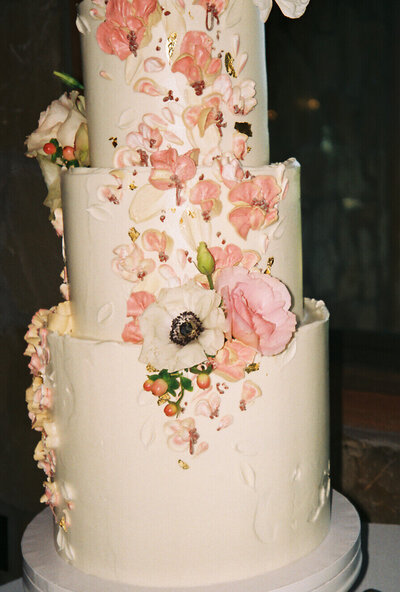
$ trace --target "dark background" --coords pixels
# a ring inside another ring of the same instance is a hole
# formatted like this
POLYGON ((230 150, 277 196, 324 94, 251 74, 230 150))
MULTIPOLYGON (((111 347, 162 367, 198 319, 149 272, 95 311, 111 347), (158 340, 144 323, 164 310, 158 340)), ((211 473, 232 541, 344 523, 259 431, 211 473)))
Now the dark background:
MULTIPOLYGON (((295 22, 283 17, 275 4, 267 25, 267 47, 271 161, 280 161, 294 155, 302 163, 302 186, 304 294, 325 300, 331 312, 331 375, 333 484, 355 502, 364 520, 400 523, 400 389, 399 366, 400 303, 399 94, 399 1, 312 0, 304 16, 295 22)), ((59 302, 59 274, 62 268, 61 245, 47 219, 48 211, 41 204, 47 192, 36 161, 24 157, 24 137, 36 128, 39 113, 65 90, 51 73, 57 69, 81 78, 78 34, 74 29, 75 3, 68 0, 1 0, 0 11, 0 191, 0 583, 18 575, 19 561, 17 551, 22 528, 40 508, 38 500, 42 492, 43 473, 37 469, 31 455, 39 438, 30 428, 23 394, 30 382, 22 339, 32 315, 38 308, 47 308, 59 302)))

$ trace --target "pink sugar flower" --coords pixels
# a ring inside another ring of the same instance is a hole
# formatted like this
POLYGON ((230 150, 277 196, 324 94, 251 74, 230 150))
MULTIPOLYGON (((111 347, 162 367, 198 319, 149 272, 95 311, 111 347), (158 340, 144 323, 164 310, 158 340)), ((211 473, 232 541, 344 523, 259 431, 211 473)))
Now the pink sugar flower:
POLYGON ((197 402, 195 409, 195 415, 202 415, 211 419, 215 418, 219 416, 219 410, 221 402, 221 398, 218 394, 214 392, 210 392, 207 397, 204 397, 197 402))
POLYGON ((239 183, 243 180, 245 174, 238 159, 228 153, 214 160, 214 168, 217 178, 220 178, 224 185, 230 189, 232 189, 239 183))
POLYGON ((109 0, 106 8, 105 21, 98 27, 96 36, 99 46, 105 53, 117 55, 120 60, 125 60, 132 54, 136 56, 139 47, 146 33, 146 26, 150 16, 157 8, 157 0, 121 0, 109 0))
POLYGON ((155 262, 151 259, 146 259, 142 250, 135 244, 131 245, 122 245, 114 249, 113 252, 116 256, 112 262, 112 269, 124 279, 136 283, 144 279, 146 275, 154 271, 155 267, 155 262))
POLYGON ((170 251, 171 251, 173 244, 173 240, 169 237, 165 231, 161 231, 154 229, 148 229, 143 233, 142 238, 142 244, 144 249, 148 251, 153 251, 157 252, 160 262, 165 262, 168 260, 170 251))
POLYGON ((246 240, 249 230, 258 230, 265 226, 270 224, 276 220, 278 216, 278 211, 274 206, 280 201, 281 193, 281 188, 277 183, 273 176, 266 175, 262 175, 236 185, 230 191, 228 197, 231 202, 236 206, 230 213, 228 217, 230 221, 240 236, 246 240))
POLYGON ((185 34, 180 47, 180 55, 173 64, 171 70, 173 73, 178 72, 182 73, 187 79, 195 91, 196 95, 201 95, 206 85, 212 83, 221 71, 221 60, 218 58, 212 58, 211 54, 213 42, 212 38, 202 31, 190 31, 185 34))
POLYGON ((200 437, 196 429, 195 420, 191 417, 181 420, 178 419, 167 422, 164 426, 164 430, 167 436, 167 441, 168 445, 172 450, 180 452, 187 450, 189 450, 190 454, 194 454, 194 447, 200 437))
POLYGON ((256 351, 252 348, 245 345, 239 341, 234 340, 232 341, 226 341, 225 345, 217 354, 213 362, 215 373, 230 381, 237 381, 244 378, 245 374, 245 369, 249 364, 253 362, 256 351))
POLYGON ((221 209, 220 195, 221 191, 220 185, 216 182, 211 180, 201 180, 190 190, 190 202, 194 204, 200 205, 204 219, 208 220, 212 211, 218 214, 221 209))
POLYGON ((144 123, 140 123, 137 132, 131 132, 127 135, 126 140, 127 145, 134 149, 137 148, 141 148, 150 151, 158 150, 158 149, 162 143, 163 139, 159 129, 155 128, 152 128, 148 125, 144 123))
POLYGON ((131 321, 125 325, 122 335, 123 341, 130 342, 138 344, 143 342, 143 336, 140 329, 139 320, 140 317, 144 311, 151 303, 155 302, 155 296, 149 292, 143 291, 139 291, 137 292, 132 292, 127 303, 127 316, 132 317, 132 321, 131 321))
POLYGON ((296 316, 288 310, 291 305, 291 296, 285 285, 276 278, 256 272, 248 272, 244 267, 232 267, 221 270, 216 279, 216 290, 222 296, 229 326, 227 334, 228 339, 234 338, 268 356, 277 354, 283 351, 292 337, 296 323, 296 316))
POLYGON ((191 150, 182 155, 178 155, 178 152, 173 148, 156 152, 151 155, 150 160, 152 168, 149 179, 150 183, 158 189, 164 191, 175 187, 176 191, 176 197, 177 205, 181 205, 181 191, 184 189, 186 181, 194 177, 196 173, 198 151, 191 150))
POLYGON ((209 250, 214 258, 215 264, 215 269, 222 269, 226 267, 232 267, 239 264, 243 257, 242 251, 239 247, 234 244, 227 244, 224 248, 220 247, 210 247, 209 250))

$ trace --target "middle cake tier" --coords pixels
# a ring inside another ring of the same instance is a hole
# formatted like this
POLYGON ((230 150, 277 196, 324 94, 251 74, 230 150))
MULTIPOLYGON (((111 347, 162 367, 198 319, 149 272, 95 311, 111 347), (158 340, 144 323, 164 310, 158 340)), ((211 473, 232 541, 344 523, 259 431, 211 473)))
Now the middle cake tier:
POLYGON ((243 171, 234 160, 216 161, 213 167, 197 167, 189 156, 178 156, 174 149, 160 152, 161 158, 151 166, 125 169, 72 169, 61 176, 68 278, 70 283, 73 315, 73 335, 81 337, 129 342, 130 322, 132 318, 132 294, 139 292, 157 294, 161 288, 177 287, 192 279, 207 286, 207 279, 196 267, 198 246, 204 242, 214 257, 216 271, 235 266, 270 273, 288 286, 292 299, 292 310, 301 321, 303 314, 300 196, 300 165, 293 159, 281 163, 243 171))

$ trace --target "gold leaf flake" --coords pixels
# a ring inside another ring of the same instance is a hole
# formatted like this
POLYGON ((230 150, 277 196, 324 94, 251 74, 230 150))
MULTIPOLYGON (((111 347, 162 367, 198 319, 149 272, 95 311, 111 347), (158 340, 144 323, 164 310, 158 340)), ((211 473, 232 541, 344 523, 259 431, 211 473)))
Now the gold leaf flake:
POLYGON ((237 79, 237 75, 233 63, 234 65, 234 59, 231 54, 230 52, 226 52, 225 57, 225 66, 227 73, 231 76, 237 79))
MULTIPOLYGON (((195 212, 191 210, 187 210, 186 212, 189 217, 193 219, 196 218, 196 212, 195 212)), ((183 223, 183 220, 182 221, 183 223)))
POLYGON ((179 461, 178 459, 178 463, 181 468, 185 470, 189 469, 189 465, 187 463, 180 459, 179 461))
POLYGON ((63 529, 66 533, 67 531, 67 529, 65 517, 64 515, 59 522, 59 527, 63 529))
POLYGON ((264 272, 265 274, 270 275, 271 273, 271 269, 274 263, 274 257, 270 257, 267 262, 267 266, 265 271, 264 272))
POLYGON ((134 243, 140 235, 140 232, 138 231, 133 227, 131 227, 128 233, 129 236, 133 244, 134 243))
POLYGON ((251 124, 247 122, 236 122, 234 126, 234 127, 239 133, 243 133, 249 137, 253 137, 252 136, 251 124))
POLYGON ((171 32, 167 39, 167 51, 169 59, 170 60, 172 60, 172 57, 176 46, 177 40, 177 33, 175 32, 171 32))
POLYGON ((165 394, 160 396, 157 401, 159 406, 160 406, 170 400, 170 394, 166 393, 165 394))
POLYGON ((118 144, 117 137, 110 137, 109 140, 111 141, 114 148, 117 147, 118 144))
POLYGON ((151 364, 147 364, 146 366, 146 370, 147 372, 152 373, 157 372, 157 369, 153 366, 151 364))
POLYGON ((250 373, 256 371, 258 371, 260 366, 259 363, 251 363, 245 368, 245 372, 249 374, 250 373))
POLYGON ((137 188, 137 187, 133 181, 129 186, 130 189, 133 190, 137 188))

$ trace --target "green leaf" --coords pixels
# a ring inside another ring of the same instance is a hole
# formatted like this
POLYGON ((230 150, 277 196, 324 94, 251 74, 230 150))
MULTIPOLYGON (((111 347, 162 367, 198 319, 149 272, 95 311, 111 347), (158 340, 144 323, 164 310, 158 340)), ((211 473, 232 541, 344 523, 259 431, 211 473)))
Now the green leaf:
POLYGON ((72 76, 62 72, 54 71, 53 70, 53 75, 54 75, 58 78, 67 86, 72 89, 83 90, 84 90, 84 85, 72 76))
POLYGON ((180 386, 178 381, 177 379, 173 377, 169 377, 166 381, 169 387, 173 389, 173 390, 177 390, 179 387, 180 386))
POLYGON ((189 378, 183 377, 182 376, 181 381, 182 388, 188 391, 192 391, 193 389, 192 381, 189 378))

